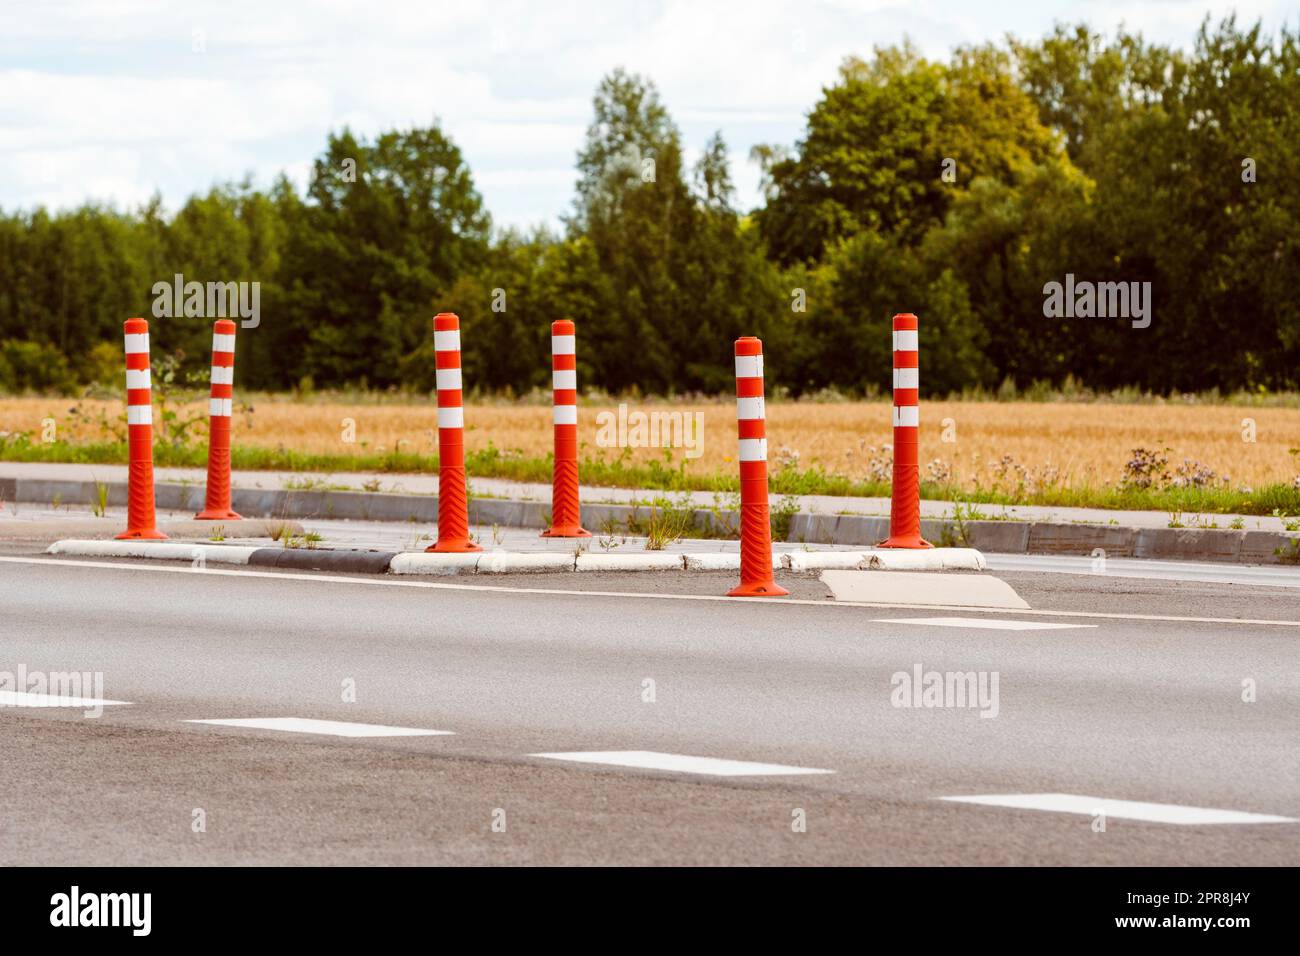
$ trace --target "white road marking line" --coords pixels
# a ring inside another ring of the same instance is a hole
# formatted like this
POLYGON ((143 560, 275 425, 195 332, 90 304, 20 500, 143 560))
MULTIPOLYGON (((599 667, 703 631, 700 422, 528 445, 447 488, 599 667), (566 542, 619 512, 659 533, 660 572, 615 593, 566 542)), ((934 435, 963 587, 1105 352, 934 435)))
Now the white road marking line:
POLYGON ((1300 822, 1292 818, 1240 811, 1122 800, 1061 793, 988 795, 941 797, 946 801, 1093 816, 1103 814, 1107 817, 1180 825, 1242 824, 1300 822))
POLYGON ((536 753, 529 756, 572 762, 669 771, 694 774, 729 777, 828 774, 835 771, 820 769, 648 751, 611 751, 607 752, 580 752, 536 753))
POLYGON ((130 702, 95 698, 12 691, 0 691, 0 707, 63 707, 87 709, 102 706, 130 705, 130 702))
POLYGON ((1085 624, 1072 624, 957 617, 934 617, 930 618, 901 618, 873 619, 873 623, 893 623, 979 629, 1022 630, 1038 630, 1084 628, 1095 628, 1099 625, 1085 624))
POLYGON ((507 593, 589 597, 602 597, 736 603, 752 607, 779 608, 783 607, 860 608, 1011 614, 1105 620, 1208 624, 1276 626, 1300 628, 1300 620, 1195 617, 1075 611, 1021 610, 1003 608, 986 610, 960 606, 873 602, 843 602, 792 598, 758 601, 748 598, 735 598, 719 595, 697 595, 569 589, 535 588, 407 580, 384 576, 354 577, 313 573, 295 573, 154 565, 52 558, 0 556, 0 563, 43 565, 65 568, 91 568, 128 571, 221 576, 252 577, 305 582, 507 593))
POLYGON ((354 738, 369 737, 398 737, 452 735, 450 731, 425 729, 292 717, 273 718, 244 718, 188 720, 183 722, 191 723, 270 730, 354 738))

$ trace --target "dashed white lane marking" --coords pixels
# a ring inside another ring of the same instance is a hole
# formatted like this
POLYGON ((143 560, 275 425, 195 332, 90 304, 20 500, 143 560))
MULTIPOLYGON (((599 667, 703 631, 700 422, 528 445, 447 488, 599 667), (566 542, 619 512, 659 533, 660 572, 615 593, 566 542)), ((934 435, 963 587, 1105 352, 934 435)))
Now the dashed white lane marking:
POLYGON ((957 796, 939 798, 948 801, 1003 807, 1109 817, 1179 825, 1246 824, 1300 822, 1292 818, 1240 811, 1195 807, 1181 805, 1140 802, 1061 793, 957 796))
POLYGON ((896 623, 945 627, 1014 630, 1039 630, 1081 628, 1094 628, 1098 625, 1051 623, 1030 621, 956 617, 933 617, 929 618, 902 618, 874 619, 873 623, 896 623))
POLYGON ((835 772, 830 770, 647 751, 612 751, 608 752, 578 752, 536 753, 529 756, 565 761, 726 777, 827 774, 835 772))
POLYGON ((191 723, 325 735, 354 738, 367 737, 395 737, 451 735, 451 731, 425 729, 292 717, 273 718, 244 718, 187 720, 183 722, 191 723))
POLYGON ((0 691, 0 707, 46 707, 91 708, 106 706, 127 705, 131 702, 95 698, 12 691, 0 691))
MULTIPOLYGON (((293 581, 310 584, 336 584, 527 595, 546 595, 564 597, 634 599, 693 602, 722 602, 756 608, 819 607, 839 611, 846 608, 899 609, 930 611, 940 610, 982 614, 979 608, 882 602, 849 602, 788 598, 757 602, 748 598, 735 598, 719 595, 524 587, 509 585, 457 584, 438 582, 403 580, 398 576, 351 577, 325 574, 186 567, 83 560, 67 560, 50 557, 22 557, 0 556, 0 563, 39 565, 75 570, 89 568, 128 572, 200 575, 210 577, 241 577, 293 581)), ((1020 611, 1000 607, 995 613, 1070 618, 1179 623, 1273 626, 1300 628, 1300 620, 1202 617, 1035 609, 1020 611)))

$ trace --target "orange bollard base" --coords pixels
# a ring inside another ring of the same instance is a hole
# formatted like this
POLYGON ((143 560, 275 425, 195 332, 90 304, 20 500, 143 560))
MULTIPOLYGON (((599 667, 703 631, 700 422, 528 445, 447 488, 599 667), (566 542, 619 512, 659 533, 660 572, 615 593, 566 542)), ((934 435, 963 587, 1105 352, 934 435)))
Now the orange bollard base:
POLYGON ((156 529, 142 529, 128 530, 115 536, 115 540, 136 539, 161 540, 167 540, 169 536, 156 529))
POLYGON ((482 547, 467 538, 445 540, 440 539, 433 545, 425 549, 425 553, 462 553, 482 551, 482 547))
POLYGON ((727 597, 768 597, 787 596, 790 592, 773 582, 745 583, 728 592, 727 597))
POLYGON ((195 520, 242 520, 242 516, 232 510, 226 509, 206 509, 195 515, 195 520))
POLYGON ((878 548, 894 548, 921 549, 934 548, 932 544, 924 540, 918 533, 893 536, 878 544, 878 548))
POLYGON ((540 534, 540 537, 551 538, 588 538, 592 536, 590 532, 577 525, 554 525, 540 534))

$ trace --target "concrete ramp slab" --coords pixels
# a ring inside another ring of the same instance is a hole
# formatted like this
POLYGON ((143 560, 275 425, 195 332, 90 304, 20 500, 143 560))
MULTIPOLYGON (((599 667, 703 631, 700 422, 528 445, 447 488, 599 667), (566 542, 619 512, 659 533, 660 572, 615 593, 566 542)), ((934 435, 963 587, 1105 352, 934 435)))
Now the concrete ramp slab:
POLYGON ((820 578, 830 589, 836 600, 870 603, 1018 609, 1029 609, 1029 605, 1005 582, 988 574, 974 575, 956 575, 895 571, 886 573, 858 570, 826 570, 820 578))

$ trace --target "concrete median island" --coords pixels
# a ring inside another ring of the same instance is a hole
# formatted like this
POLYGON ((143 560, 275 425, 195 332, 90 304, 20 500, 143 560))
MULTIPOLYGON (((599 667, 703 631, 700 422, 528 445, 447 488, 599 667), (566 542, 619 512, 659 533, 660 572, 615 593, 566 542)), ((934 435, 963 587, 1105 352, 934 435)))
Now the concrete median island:
MULTIPOLYGON (((358 573, 415 575, 494 574, 529 572, 666 571, 737 572, 740 568, 739 553, 680 554, 655 551, 617 554, 560 551, 447 553, 403 552, 357 549, 263 547, 220 543, 173 541, 125 541, 63 538, 49 546, 46 553, 77 557, 115 557, 185 561, 204 566, 208 563, 358 573)), ((866 570, 953 570, 982 571, 986 567, 982 554, 971 548, 935 548, 922 551, 889 550, 773 552, 773 569, 797 572, 818 572, 825 569, 866 570)))
MULTIPOLYGON (((1300 563, 1300 532, 1209 528, 1176 528, 1036 520, 961 520, 922 517, 921 534, 932 543, 992 553, 1104 556, 1265 564, 1300 563)), ((435 524, 438 513, 438 495, 336 490, 303 490, 236 487, 232 491, 232 507, 247 518, 269 518, 260 527, 302 519, 332 519, 435 524)), ((889 536, 889 519, 884 516, 799 511, 789 515, 786 542, 872 548, 889 536)), ((110 507, 126 504, 127 483, 40 478, 0 477, 0 500, 24 503, 94 504, 102 493, 110 507)), ((469 501, 469 521, 475 525, 545 529, 550 515, 548 502, 497 497, 476 497, 469 501)), ((591 530, 643 521, 656 512, 656 504, 581 503, 581 522, 591 530)), ((736 512, 697 506, 688 510, 693 537, 736 537, 736 512)), ((204 503, 204 487, 199 484, 157 482, 156 491, 158 510, 197 511, 204 503)), ((253 521, 236 522, 189 522, 201 530, 161 528, 169 534, 201 534, 220 524, 224 537, 257 537, 253 521)), ((66 534, 74 529, 63 523, 53 534, 66 534)), ((78 537, 96 534, 91 530, 75 530, 78 537)))

